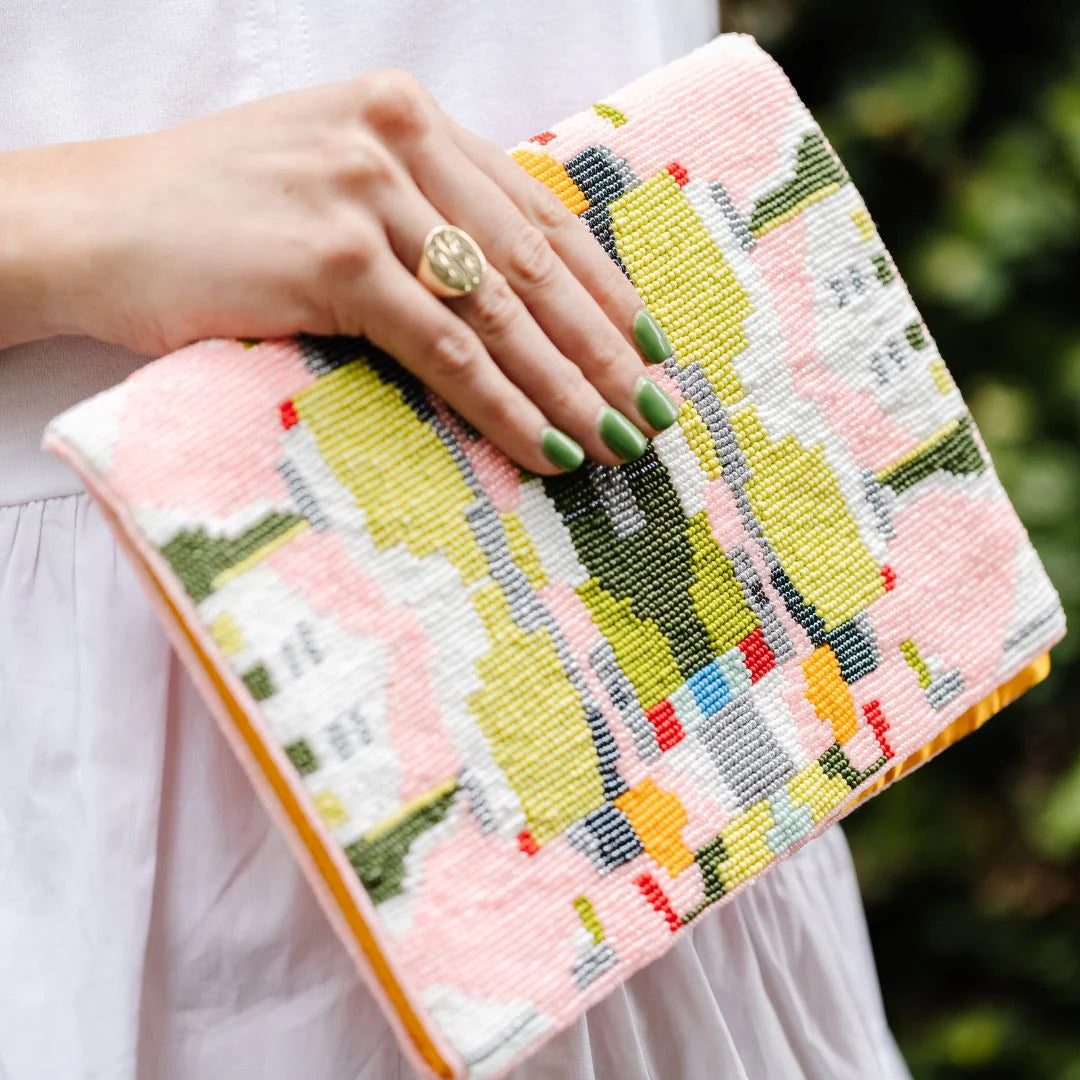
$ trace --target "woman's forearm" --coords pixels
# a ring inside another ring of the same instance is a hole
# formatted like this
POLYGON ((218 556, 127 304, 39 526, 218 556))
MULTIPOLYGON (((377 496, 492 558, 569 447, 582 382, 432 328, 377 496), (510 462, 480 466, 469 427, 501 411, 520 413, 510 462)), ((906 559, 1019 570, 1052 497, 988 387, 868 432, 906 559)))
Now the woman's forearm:
POLYGON ((70 266, 70 252, 80 242, 71 234, 70 211, 72 174, 77 170, 77 144, 59 144, 0 152, 0 349, 60 333, 78 331, 68 323, 58 302, 61 283, 70 266), (65 255, 65 236, 69 251, 65 255))

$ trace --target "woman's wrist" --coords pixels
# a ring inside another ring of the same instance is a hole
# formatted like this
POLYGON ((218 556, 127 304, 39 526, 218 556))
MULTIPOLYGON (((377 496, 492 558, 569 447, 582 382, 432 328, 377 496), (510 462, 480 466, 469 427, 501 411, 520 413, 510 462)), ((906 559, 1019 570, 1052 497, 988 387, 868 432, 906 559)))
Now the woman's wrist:
POLYGON ((103 248, 94 238, 107 236, 108 200, 103 200, 99 176, 109 145, 123 140, 52 144, 0 153, 0 348, 61 334, 84 333, 74 300, 92 280, 103 248))

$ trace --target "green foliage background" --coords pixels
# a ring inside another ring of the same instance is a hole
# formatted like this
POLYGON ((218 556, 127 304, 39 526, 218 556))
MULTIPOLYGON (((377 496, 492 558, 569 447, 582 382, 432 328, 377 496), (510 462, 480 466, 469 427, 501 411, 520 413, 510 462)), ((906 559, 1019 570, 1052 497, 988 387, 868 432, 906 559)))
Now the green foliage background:
POLYGON ((928 0, 871 5, 862 0, 723 0, 723 29, 752 32, 784 67, 838 151, 859 187, 990 447, 996 466, 1068 609, 1073 632, 1055 651, 1052 677, 971 737, 846 820, 845 828, 856 858, 890 1022, 916 1078, 1014 1077, 1080 1080, 1080 726, 1076 702, 1080 675, 1080 41, 1080 5, 1074 0, 1031 0, 1008 6, 928 0))

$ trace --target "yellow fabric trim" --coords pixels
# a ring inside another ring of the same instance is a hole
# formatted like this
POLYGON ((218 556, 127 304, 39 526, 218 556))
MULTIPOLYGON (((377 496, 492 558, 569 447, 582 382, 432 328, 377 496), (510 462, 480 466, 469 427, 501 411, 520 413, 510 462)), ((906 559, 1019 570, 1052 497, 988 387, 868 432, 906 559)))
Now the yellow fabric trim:
POLYGON ((1017 698, 1047 677, 1051 669, 1050 654, 1046 653, 1023 669, 981 701, 962 714, 929 742, 902 761, 892 766, 856 797, 852 806, 871 796, 975 730, 1017 698))
POLYGON ((139 560, 219 695, 238 731, 273 790, 334 898, 383 991, 387 996, 420 1055, 437 1076, 452 1080, 455 1072, 444 1059, 408 999, 335 864, 292 789, 254 727, 166 592, 150 566, 138 555, 139 560))

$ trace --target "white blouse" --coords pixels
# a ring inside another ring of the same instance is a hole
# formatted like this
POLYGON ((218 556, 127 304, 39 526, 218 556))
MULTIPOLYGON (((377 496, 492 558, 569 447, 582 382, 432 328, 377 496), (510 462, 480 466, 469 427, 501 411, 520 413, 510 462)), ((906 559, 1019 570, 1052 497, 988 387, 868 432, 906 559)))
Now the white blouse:
MULTIPOLYGON (((690 51, 719 32, 718 0, 544 0, 471 0, 468 4, 427 0, 161 0, 149 5, 132 0, 36 0, 5 4, 0 27, 0 150, 160 130, 216 109, 283 91, 340 80, 380 66, 402 66, 418 77, 456 119, 502 146, 508 146, 600 98, 638 75, 690 51)), ((81 490, 75 474, 37 448, 44 424, 63 409, 117 382, 147 358, 85 337, 62 336, 0 350, 0 505, 81 490)))

